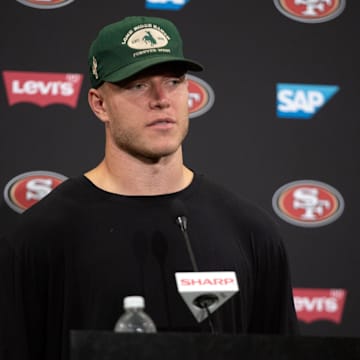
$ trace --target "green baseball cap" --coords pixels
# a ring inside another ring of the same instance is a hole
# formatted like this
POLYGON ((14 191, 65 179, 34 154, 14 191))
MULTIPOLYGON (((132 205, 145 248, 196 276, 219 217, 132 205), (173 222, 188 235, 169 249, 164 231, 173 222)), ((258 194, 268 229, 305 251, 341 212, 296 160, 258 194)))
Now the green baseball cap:
POLYGON ((117 82, 125 79, 151 66, 162 63, 171 62, 179 62, 185 65, 186 70, 199 71, 203 71, 203 66, 195 61, 185 58, 183 54, 182 43, 181 37, 176 27, 171 21, 157 17, 132 16, 124 18, 120 21, 110 24, 101 29, 96 38, 91 45, 88 59, 90 80, 92 87, 97 88, 104 82, 117 82))

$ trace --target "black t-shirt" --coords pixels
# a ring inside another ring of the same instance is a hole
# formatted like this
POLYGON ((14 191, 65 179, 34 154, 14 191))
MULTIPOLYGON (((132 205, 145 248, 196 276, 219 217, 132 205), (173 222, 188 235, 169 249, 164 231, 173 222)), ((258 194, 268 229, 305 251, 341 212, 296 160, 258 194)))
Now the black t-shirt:
POLYGON ((175 200, 183 203, 188 221, 188 233, 199 271, 235 271, 240 291, 219 308, 214 315, 214 323, 219 333, 248 333, 293 334, 297 332, 297 322, 293 304, 289 270, 284 246, 273 222, 264 211, 199 175, 195 176, 190 186, 179 192, 156 196, 126 196, 109 193, 98 188, 83 176, 67 180, 21 216, 16 230, 6 241, 13 247, 12 260, 4 263, 13 263, 12 279, 9 283, 11 306, 16 313, 13 339, 19 336, 23 349, 29 348, 30 359, 43 360, 67 359, 69 329, 86 329, 111 330, 122 311, 123 297, 130 295, 143 295, 146 302, 146 312, 152 317, 159 331, 177 331, 200 332, 209 331, 207 322, 198 323, 177 291, 174 273, 194 270, 183 237, 176 220, 178 207, 173 205, 175 200))

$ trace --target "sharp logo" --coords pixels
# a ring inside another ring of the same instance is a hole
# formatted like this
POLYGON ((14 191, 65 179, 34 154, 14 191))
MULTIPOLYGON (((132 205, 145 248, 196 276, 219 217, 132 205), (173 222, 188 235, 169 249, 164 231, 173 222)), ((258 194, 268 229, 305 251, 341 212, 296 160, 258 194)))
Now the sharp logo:
POLYGON ((28 172, 17 176, 10 180, 5 187, 4 192, 4 198, 9 207, 15 211, 21 213, 35 204, 48 194, 62 182, 67 179, 65 176, 52 172, 40 171, 35 171, 33 172, 28 172))
POLYGON ((187 75, 189 86, 189 98, 188 102, 189 104, 190 118, 197 117, 205 113, 210 110, 214 103, 215 99, 215 95, 213 90, 208 83, 201 79, 195 76, 191 75, 187 75))
POLYGON ((175 11, 180 10, 191 0, 146 0, 145 3, 145 8, 148 9, 169 10, 173 10, 175 11))
POLYGON ((293 290, 294 303, 298 319, 306 323, 311 323, 317 321, 330 321, 339 324, 341 323, 346 299, 347 291, 343 289, 312 289, 298 288, 293 290))
POLYGON ((319 23, 329 21, 339 16, 343 11, 345 7, 345 0, 274 0, 274 3, 277 9, 284 15, 293 20, 306 23, 319 23))
POLYGON ((82 82, 83 74, 44 73, 8 71, 4 71, 3 76, 9 105, 11 106, 20 103, 32 103, 42 107, 54 104, 62 104, 74 108, 77 106, 78 99, 82 82))
POLYGON ((52 9, 62 7, 69 4, 73 2, 75 0, 16 0, 20 3, 26 6, 27 6, 40 9, 52 9))
POLYGON ((276 214, 285 221, 291 224, 304 227, 317 227, 326 225, 332 223, 340 217, 344 209, 344 201, 340 193, 332 187, 322 182, 310 180, 303 180, 289 183, 283 186, 275 192, 272 201, 273 208, 276 214))
POLYGON ((277 86, 277 117, 281 118, 302 119, 310 119, 339 91, 339 87, 334 85, 315 85, 297 84, 279 83, 277 86))
POLYGON ((210 278, 188 279, 184 278, 186 279, 181 279, 180 282, 181 286, 215 286, 219 285, 224 286, 231 284, 235 284, 235 282, 233 278, 210 278))

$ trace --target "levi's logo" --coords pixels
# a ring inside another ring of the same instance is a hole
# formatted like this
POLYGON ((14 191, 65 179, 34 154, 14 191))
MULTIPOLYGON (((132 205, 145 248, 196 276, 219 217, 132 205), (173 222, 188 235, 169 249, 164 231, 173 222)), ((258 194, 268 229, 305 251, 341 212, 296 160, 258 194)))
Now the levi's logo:
POLYGON ((312 289, 298 288, 293 290, 294 302, 297 316, 299 320, 308 323, 323 320, 330 321, 338 324, 341 323, 346 297, 347 291, 343 289, 312 289))
POLYGON ((62 104, 74 108, 77 106, 78 99, 82 82, 83 76, 82 74, 78 74, 35 72, 4 71, 3 76, 9 105, 11 106, 20 103, 32 103, 37 105, 43 107, 53 104, 62 104))

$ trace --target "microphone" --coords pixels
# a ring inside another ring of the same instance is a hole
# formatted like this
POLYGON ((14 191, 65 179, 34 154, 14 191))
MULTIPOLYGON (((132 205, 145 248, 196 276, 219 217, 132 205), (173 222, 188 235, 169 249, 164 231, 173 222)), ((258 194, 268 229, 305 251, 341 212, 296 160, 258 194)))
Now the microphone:
POLYGON ((175 220, 179 227, 183 236, 192 265, 193 272, 179 272, 175 273, 178 291, 194 316, 199 323, 208 318, 210 327, 213 332, 213 325, 211 319, 211 314, 221 306, 226 301, 237 292, 239 291, 235 272, 228 271, 214 272, 200 272, 195 257, 187 230, 187 213, 185 205, 181 200, 175 199, 172 204, 172 210, 175 215, 175 220))
POLYGON ((198 267, 192 248, 191 244, 190 239, 187 232, 187 221, 185 205, 183 202, 178 199, 175 199, 172 204, 173 206, 173 213, 178 214, 176 217, 176 222, 179 226, 181 231, 184 238, 187 249, 192 265, 193 271, 198 272, 198 267))

